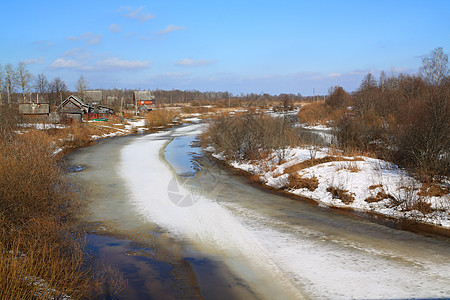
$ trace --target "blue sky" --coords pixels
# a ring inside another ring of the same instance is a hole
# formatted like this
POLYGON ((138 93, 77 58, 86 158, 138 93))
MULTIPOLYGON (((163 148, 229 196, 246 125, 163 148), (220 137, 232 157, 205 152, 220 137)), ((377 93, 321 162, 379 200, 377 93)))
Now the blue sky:
POLYGON ((89 88, 187 89, 229 91, 236 93, 289 93, 310 95, 314 92, 325 94, 330 86, 340 85, 349 91, 355 90, 369 71, 376 76, 383 70, 388 74, 403 72, 412 74, 418 71, 422 57, 437 47, 443 47, 446 53, 450 53, 450 1, 282 1, 213 1, 187 0, 181 1, 162 0, 154 1, 3 1, 0 22, 0 64, 26 62, 32 74, 44 73, 50 80, 60 76, 72 90, 81 74, 86 78, 89 88))

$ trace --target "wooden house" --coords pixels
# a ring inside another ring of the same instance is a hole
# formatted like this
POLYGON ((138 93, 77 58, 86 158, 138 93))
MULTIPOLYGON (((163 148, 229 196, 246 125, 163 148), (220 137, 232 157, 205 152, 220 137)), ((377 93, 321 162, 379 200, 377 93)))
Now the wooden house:
POLYGON ((77 121, 81 121, 84 115, 89 113, 89 106, 82 101, 82 100, 77 97, 73 95, 71 95, 63 101, 59 106, 57 109, 60 113, 62 115, 63 119, 77 121))
POLYGON ((153 95, 152 96, 150 91, 134 91, 134 93, 133 95, 136 106, 139 107, 143 105, 147 105, 149 107, 153 105, 155 97, 153 95))
POLYGON ((84 118, 89 120, 93 119, 110 117, 114 112, 114 110, 108 107, 100 105, 87 105, 81 100, 77 97, 73 95, 71 95, 61 103, 61 104, 58 108, 58 110, 64 119, 69 120, 81 121, 84 118))
POLYGON ((19 114, 24 115, 30 115, 34 116, 43 115, 48 115, 50 112, 50 107, 48 103, 20 103, 19 106, 19 114))

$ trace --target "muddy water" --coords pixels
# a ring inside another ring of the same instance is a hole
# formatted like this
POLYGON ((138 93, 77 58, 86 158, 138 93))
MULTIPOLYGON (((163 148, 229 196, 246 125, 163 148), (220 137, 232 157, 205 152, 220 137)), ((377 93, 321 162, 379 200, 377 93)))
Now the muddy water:
POLYGON ((157 299, 190 298, 223 299, 293 299, 308 298, 317 299, 450 297, 450 240, 443 238, 431 237, 393 229, 361 219, 289 199, 263 190, 217 165, 202 154, 195 141, 201 125, 195 124, 155 134, 120 138, 101 141, 95 145, 75 152, 67 158, 69 164, 85 167, 81 171, 70 173, 71 178, 89 187, 91 202, 84 220, 92 224, 92 233, 89 238, 90 249, 102 257, 103 261, 119 269, 129 282, 128 287, 122 295, 123 299, 157 299))

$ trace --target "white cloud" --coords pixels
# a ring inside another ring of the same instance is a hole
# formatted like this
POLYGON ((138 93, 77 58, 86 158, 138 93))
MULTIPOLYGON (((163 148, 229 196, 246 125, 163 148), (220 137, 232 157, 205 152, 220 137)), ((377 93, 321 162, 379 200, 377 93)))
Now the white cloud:
POLYGON ((327 77, 339 77, 343 75, 340 73, 331 73, 327 75, 329 76, 327 77))
POLYGON ((193 73, 189 73, 175 72, 166 72, 164 75, 167 77, 185 77, 193 75, 191 74, 193 73))
POLYGON ((97 61, 95 64, 90 64, 86 62, 71 58, 62 57, 55 60, 49 67, 52 69, 72 69, 80 71, 108 71, 115 70, 113 71, 126 70, 138 70, 150 68, 150 61, 141 61, 137 60, 133 61, 129 60, 122 60, 116 57, 97 61))
POLYGON ((171 24, 172 25, 168 25, 165 29, 158 32, 156 33, 161 35, 170 33, 170 32, 182 30, 187 30, 187 28, 186 27, 178 26, 171 24))
POLYGON ((79 61, 84 61, 91 57, 91 56, 92 55, 83 48, 80 47, 72 49, 66 51, 63 56, 66 57, 72 58, 79 61))
POLYGON ((81 66, 81 64, 75 60, 74 59, 58 58, 52 64, 51 63, 49 67, 53 69, 57 69, 76 68, 80 68, 81 66))
POLYGON ((147 21, 154 18, 155 16, 149 13, 145 13, 143 12, 144 6, 134 9, 133 7, 127 6, 123 6, 118 9, 118 12, 121 12, 124 17, 140 21, 142 22, 147 21))
POLYGON ((116 24, 111 24, 108 29, 112 32, 114 33, 118 33, 121 32, 121 26, 116 24))
POLYGON ((141 61, 137 60, 133 61, 127 60, 120 60, 119 58, 115 57, 111 58, 100 61, 97 62, 96 66, 102 69, 126 70, 133 70, 146 69, 150 67, 150 61, 141 61))
POLYGON ((216 62, 215 60, 211 60, 209 61, 201 59, 197 60, 195 60, 191 58, 185 58, 187 59, 182 59, 176 62, 175 61, 175 65, 182 66, 205 66, 210 65, 216 62))
POLYGON ((41 58, 37 59, 38 58, 27 59, 23 61, 21 61, 25 64, 40 64, 44 63, 44 60, 45 62, 43 55, 41 58))
POLYGON ((103 34, 95 34, 91 32, 86 32, 88 33, 84 33, 79 36, 71 36, 67 37, 68 40, 77 41, 83 41, 90 45, 99 44, 103 36, 103 34))

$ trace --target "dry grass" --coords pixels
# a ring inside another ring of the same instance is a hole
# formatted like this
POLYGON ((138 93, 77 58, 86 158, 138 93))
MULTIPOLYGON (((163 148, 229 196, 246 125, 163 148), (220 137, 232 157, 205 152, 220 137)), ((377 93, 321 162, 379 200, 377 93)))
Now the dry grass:
POLYGON ((306 188, 311 191, 313 191, 317 189, 319 185, 319 181, 317 177, 307 178, 301 176, 296 173, 292 173, 294 174, 290 174, 288 178, 289 182, 290 183, 286 184, 285 188, 292 189, 297 189, 306 188))
POLYGON ((349 192, 348 190, 343 190, 343 189, 331 186, 327 188, 327 192, 329 192, 333 195, 331 196, 336 199, 340 199, 344 204, 348 205, 354 202, 354 194, 349 192))
POLYGON ((187 107, 182 107, 181 111, 185 114, 194 114, 198 113, 203 114, 209 113, 216 112, 220 109, 216 107, 194 106, 185 106, 187 107))
POLYGON ((384 186, 381 184, 377 184, 379 185, 373 185, 369 186, 369 190, 373 190, 377 188, 381 188, 384 186))
MULTIPOLYGON (((14 299, 57 298, 64 294, 69 295, 74 298, 92 298, 102 293, 103 282, 97 277, 98 271, 91 268, 90 259, 84 251, 84 233, 77 225, 76 216, 84 206, 84 201, 70 184, 65 180, 57 158, 53 155, 55 135, 61 134, 54 132, 33 131, 22 135, 2 134, 9 137, 0 140, 0 299, 14 299)), ((120 276, 115 278, 109 277, 106 281, 117 282, 122 286, 120 276)), ((73 136, 79 136, 78 128, 71 128, 73 136)))
POLYGON ((159 110, 154 110, 146 114, 145 118, 146 122, 146 126, 150 129, 157 127, 162 127, 167 126, 173 123, 173 121, 177 116, 180 113, 176 110, 170 109, 157 109, 159 110))
POLYGON ((339 156, 327 156, 322 158, 310 159, 297 164, 291 166, 285 169, 284 173, 291 174, 291 173, 295 173, 303 169, 312 167, 317 165, 335 161, 362 161, 363 159, 357 157, 350 159, 339 156))
POLYGON ((418 193, 419 196, 426 197, 441 197, 446 195, 450 193, 450 189, 448 187, 435 183, 429 183, 427 184, 423 184, 418 193))
POLYGON ((352 161, 350 161, 350 162, 342 164, 337 168, 337 171, 343 170, 347 170, 353 173, 356 173, 362 170, 357 166, 356 162, 352 161))
POLYGON ((298 114, 301 123, 306 123, 310 124, 323 123, 329 118, 331 111, 331 109, 324 103, 326 102, 311 102, 313 103, 309 103, 301 108, 298 114))
MULTIPOLYGON (((389 199, 394 200, 396 199, 391 195, 383 191, 379 191, 376 195, 377 196, 371 196, 365 199, 366 202, 371 203, 375 202, 379 202, 385 199, 389 199)), ((370 186, 369 189, 372 190, 378 187, 380 187, 383 185, 379 184, 381 185, 374 186, 370 186), (372 187, 374 188, 371 188, 372 187)))

